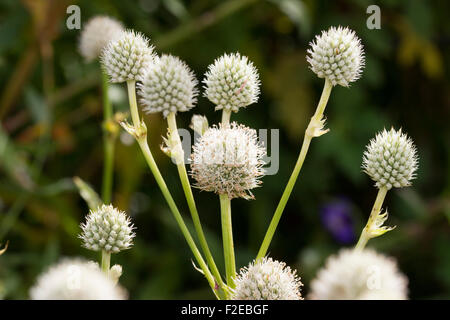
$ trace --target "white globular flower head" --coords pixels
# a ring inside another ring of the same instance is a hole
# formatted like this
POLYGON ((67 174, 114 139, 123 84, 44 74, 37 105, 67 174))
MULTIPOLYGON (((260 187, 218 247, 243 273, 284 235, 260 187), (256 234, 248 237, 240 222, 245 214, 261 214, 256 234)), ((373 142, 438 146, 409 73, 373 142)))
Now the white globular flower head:
POLYGON ((346 87, 351 83, 359 79, 361 75, 365 62, 363 47, 360 40, 353 31, 346 27, 339 26, 338 28, 332 27, 326 31, 322 31, 321 35, 316 36, 315 40, 310 43, 311 48, 306 52, 308 53, 307 60, 310 65, 311 70, 320 78, 326 78, 333 86, 340 85, 346 87))
POLYGON ((404 300, 408 298, 408 279, 398 269, 396 261, 372 250, 366 249, 361 251, 352 249, 343 249, 336 255, 332 256, 327 260, 324 268, 319 271, 317 276, 311 283, 310 287, 311 289, 308 298, 318 300, 404 300))
POLYGON ((233 289, 231 298, 234 300, 302 300, 300 289, 303 285, 295 270, 291 270, 284 262, 280 262, 272 259, 264 257, 250 263, 248 267, 242 268, 235 280, 235 289, 233 289))
POLYGON ((153 52, 153 47, 149 45, 149 40, 143 35, 132 30, 122 31, 121 36, 114 40, 109 42, 102 52, 101 57, 102 66, 109 77, 112 83, 120 83, 128 81, 136 81, 140 80, 141 75, 144 69, 154 60, 155 56, 153 52))
POLYGON ((241 197, 247 199, 254 199, 250 190, 258 186, 262 182, 258 179, 264 175, 264 170, 262 167, 264 164, 263 157, 266 152, 264 147, 258 140, 255 130, 233 122, 231 125, 219 126, 214 126, 205 131, 193 147, 193 152, 191 156, 191 173, 196 182, 195 186, 200 189, 218 194, 226 194, 230 199, 241 197))
POLYGON ((385 130, 377 134, 375 138, 370 141, 363 156, 363 161, 362 168, 371 178, 375 183, 377 188, 386 187, 388 190, 394 187, 399 188, 411 185, 411 180, 415 178, 415 173, 418 168, 418 159, 416 149, 411 139, 406 134, 402 133, 401 129, 397 131, 392 128, 389 131, 385 130))
POLYGON ((74 258, 69 259, 64 259, 50 268, 38 277, 36 284, 30 290, 30 296, 32 300, 123 300, 127 298, 127 293, 123 288, 105 275, 96 264, 82 259, 74 258))
POLYGON ((103 50, 109 42, 118 38, 124 30, 122 24, 117 20, 107 16, 100 15, 92 18, 87 22, 83 28, 79 41, 79 50, 81 54, 88 62, 98 58, 103 50))
POLYGON ((165 118, 170 112, 182 112, 187 111, 194 107, 196 102, 196 98, 198 91, 196 87, 198 82, 195 77, 194 73, 190 69, 184 62, 177 57, 170 55, 162 55, 161 57, 155 58, 154 62, 144 69, 141 80, 142 82, 139 86, 139 93, 141 97, 141 102, 144 107, 144 111, 148 113, 153 113, 162 112, 165 118))
POLYGON ((241 56, 238 52, 231 54, 226 54, 216 59, 214 63, 210 65, 203 81, 205 90, 204 95, 212 102, 216 105, 216 110, 223 109, 238 112, 239 108, 245 107, 253 103, 257 102, 260 91, 260 84, 258 72, 251 61, 245 56, 241 56))
POLYGON ((124 212, 117 209, 110 205, 103 205, 96 210, 91 210, 89 214, 87 215, 85 223, 81 223, 82 232, 79 236, 82 241, 85 248, 95 251, 105 251, 111 253, 117 253, 123 250, 129 249, 132 245, 132 240, 136 234, 133 231, 134 228, 129 217, 124 212))

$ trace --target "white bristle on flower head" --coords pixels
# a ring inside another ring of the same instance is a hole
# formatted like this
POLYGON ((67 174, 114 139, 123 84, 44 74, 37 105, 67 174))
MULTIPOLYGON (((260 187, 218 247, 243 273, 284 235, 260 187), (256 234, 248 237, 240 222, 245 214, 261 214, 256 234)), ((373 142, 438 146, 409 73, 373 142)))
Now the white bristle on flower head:
POLYGON ((397 131, 392 128, 389 131, 385 130, 377 134, 375 138, 371 140, 364 153, 362 168, 371 178, 375 183, 378 188, 385 187, 389 190, 394 187, 399 188, 411 185, 411 180, 415 178, 415 173, 418 168, 418 159, 416 149, 411 139, 406 134, 402 133, 401 129, 397 131))
POLYGON ((216 105, 216 110, 224 109, 236 112, 242 107, 245 107, 253 103, 257 102, 260 91, 260 84, 258 72, 251 61, 250 62, 246 56, 242 56, 238 53, 226 54, 216 59, 214 63, 210 65, 203 81, 205 90, 204 95, 212 102, 216 105))
POLYGON ((240 197, 252 200, 253 196, 250 190, 258 186, 262 182, 258 179, 265 174, 262 167, 264 164, 263 157, 266 152, 264 146, 258 142, 256 130, 238 124, 234 122, 230 125, 220 126, 219 127, 213 126, 206 130, 193 147, 193 152, 191 156, 191 173, 196 182, 195 186, 201 190, 213 192, 217 194, 226 194, 230 199, 240 197))
POLYGON ((36 284, 30 290, 30 298, 33 300, 123 300, 127 298, 127 293, 123 288, 105 275, 100 269, 97 264, 81 259, 75 258, 64 259, 57 264, 51 267, 38 277, 36 284))
POLYGON ((95 251, 105 251, 111 253, 117 253, 123 250, 129 249, 132 245, 132 240, 136 234, 133 231, 134 228, 129 217, 123 212, 115 208, 111 205, 103 205, 96 210, 91 210, 89 214, 87 215, 85 223, 81 224, 82 232, 79 237, 83 242, 83 246, 88 249, 95 251))
POLYGON ((133 30, 122 31, 120 36, 115 40, 109 42, 107 46, 103 50, 101 56, 101 63, 111 82, 116 83, 120 83, 128 81, 139 81, 143 71, 154 60, 155 56, 153 52, 153 47, 149 45, 149 40, 143 35, 133 30))
POLYGON ((281 262, 264 257, 250 263, 248 267, 242 268, 235 280, 235 287, 232 291, 231 300, 302 300, 300 289, 303 285, 297 275, 295 270, 291 270, 284 262, 281 262))
POLYGON ((339 26, 338 28, 332 27, 326 31, 322 31, 321 35, 316 36, 315 40, 310 43, 311 48, 307 50, 308 54, 307 59, 311 69, 319 78, 326 78, 334 86, 338 84, 347 88, 350 83, 359 79, 365 64, 364 51, 360 39, 356 36, 355 32, 346 27, 339 26))
POLYGON ((342 249, 339 253, 327 259, 325 267, 319 271, 316 277, 311 283, 311 290, 308 296, 309 299, 320 300, 404 300, 408 298, 408 279, 399 271, 395 260, 378 253, 370 249, 366 249, 362 251, 357 251, 353 249, 342 249))
POLYGON ((79 50, 81 54, 88 62, 98 58, 103 50, 109 42, 118 38, 124 30, 122 24, 117 20, 107 16, 100 15, 92 18, 86 23, 81 32, 79 43, 79 50))
POLYGON ((182 112, 187 111, 194 107, 196 102, 196 98, 198 91, 196 87, 198 82, 195 77, 194 73, 190 69, 184 62, 177 57, 170 55, 162 55, 161 57, 155 58, 154 63, 152 63, 144 69, 141 79, 142 83, 139 86, 139 93, 141 97, 141 102, 144 107, 144 111, 148 113, 153 113, 162 112, 165 118, 170 112, 182 112))

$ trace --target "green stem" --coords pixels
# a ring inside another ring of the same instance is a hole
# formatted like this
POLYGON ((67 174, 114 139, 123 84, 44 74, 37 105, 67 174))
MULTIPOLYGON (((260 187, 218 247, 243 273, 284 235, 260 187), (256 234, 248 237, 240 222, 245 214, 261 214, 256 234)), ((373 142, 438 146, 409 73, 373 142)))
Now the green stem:
POLYGON ((232 110, 223 109, 222 116, 222 125, 228 125, 230 123, 231 111, 232 110))
POLYGON ((371 236, 370 235, 370 231, 373 227, 373 225, 381 211, 382 206, 387 193, 388 189, 383 187, 378 190, 377 196, 367 223, 363 230, 357 243, 354 250, 363 250, 371 236))
POLYGON ((279 203, 273 216, 258 253, 257 255, 257 259, 264 257, 266 254, 279 222, 286 205, 302 167, 312 139, 314 137, 314 133, 312 129, 319 127, 326 106, 332 89, 332 84, 326 79, 319 103, 313 116, 306 130, 303 142, 298 159, 281 198, 279 203))
POLYGON ((104 273, 108 276, 109 276, 110 264, 111 253, 107 252, 104 250, 102 250, 101 259, 101 268, 104 273))
POLYGON ((220 194, 221 217, 222 231, 225 264, 227 283, 229 287, 234 288, 234 278, 236 274, 235 258, 234 249, 232 229, 232 224, 231 211, 230 200, 227 194, 220 194))
POLYGON ((176 122, 175 113, 170 113, 167 118, 171 138, 174 137, 177 145, 174 149, 178 151, 176 162, 179 176, 192 218, 197 235, 203 252, 206 258, 207 263, 213 274, 220 288, 224 288, 224 284, 208 245, 200 220, 197 208, 184 162, 184 155, 183 150, 181 147, 181 141, 176 122))

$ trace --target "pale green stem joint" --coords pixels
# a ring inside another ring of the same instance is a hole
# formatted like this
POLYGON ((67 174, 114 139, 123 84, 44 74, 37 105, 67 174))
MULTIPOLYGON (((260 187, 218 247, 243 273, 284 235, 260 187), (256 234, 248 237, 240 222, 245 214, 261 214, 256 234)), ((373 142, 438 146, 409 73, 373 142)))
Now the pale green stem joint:
POLYGON ((102 250, 101 259, 101 270, 108 276, 109 276, 110 266, 111 253, 104 250, 102 250))

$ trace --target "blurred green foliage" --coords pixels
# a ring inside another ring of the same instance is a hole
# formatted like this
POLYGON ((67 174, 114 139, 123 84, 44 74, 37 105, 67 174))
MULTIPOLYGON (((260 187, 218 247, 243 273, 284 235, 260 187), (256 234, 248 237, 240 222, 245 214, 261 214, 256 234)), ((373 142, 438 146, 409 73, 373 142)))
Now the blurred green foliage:
MULTIPOLYGON (((368 245, 397 258, 401 269, 410 278, 410 298, 450 298, 450 129, 449 46, 450 40, 449 1, 392 0, 380 2, 382 21, 380 30, 369 30, 366 26, 368 0, 315 1, 311 0, 148 0, 124 1, 0 0, 0 249, 9 240, 8 250, 0 257, 0 298, 28 298, 28 290, 39 273, 63 256, 82 256, 94 259, 99 257, 80 247, 79 224, 89 210, 71 179, 79 176, 97 191, 101 190, 102 148, 102 112, 98 63, 85 64, 76 49, 80 30, 68 30, 65 23, 67 5, 76 4, 81 8, 82 22, 97 14, 113 15, 128 27, 141 31, 151 38, 158 52, 177 54, 192 67, 200 80, 208 65, 222 53, 239 51, 253 60, 261 74, 262 94, 259 102, 233 116, 235 120, 256 128, 280 128, 280 169, 277 175, 264 177, 263 187, 255 190, 256 201, 234 200, 232 204, 237 264, 241 268, 255 256, 274 210, 296 160, 305 128, 318 100, 323 83, 308 68, 305 57, 309 41, 322 30, 334 25, 348 26, 356 31, 365 47, 367 62, 362 78, 349 88, 338 87, 333 90, 326 112, 329 133, 314 141, 270 249, 270 255, 298 269, 307 290, 311 279, 326 257, 341 247, 322 226, 319 214, 320 205, 343 196, 352 202, 357 235, 365 222, 376 194, 373 184, 360 168, 364 147, 376 132, 386 127, 402 127, 415 140, 420 158, 420 168, 413 187, 389 192, 385 205, 391 214, 388 224, 397 225, 396 230, 383 237, 371 241, 368 245)), ((113 256, 113 263, 123 264, 124 272, 121 281, 134 299, 213 298, 205 280, 192 266, 190 253, 137 147, 122 133, 116 149, 114 204, 131 215, 138 230, 134 248, 113 256)), ((146 117, 151 147, 177 203, 187 218, 187 208, 174 165, 158 150, 166 125, 159 114, 146 117)), ((216 195, 194 192, 213 253, 222 271, 219 205, 216 195)), ((220 115, 206 98, 201 97, 194 112, 207 115, 211 124, 218 122, 220 115)), ((111 86, 111 97, 116 111, 127 111, 126 92, 122 86, 111 86)), ((179 126, 187 128, 192 113, 178 115, 179 126)))

